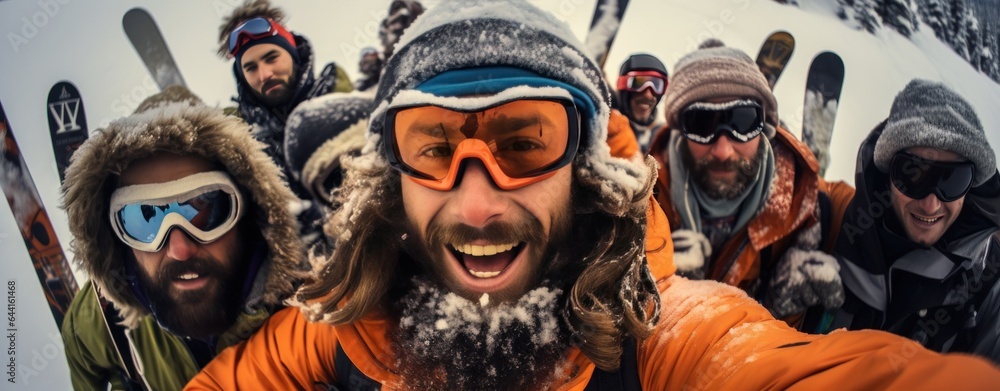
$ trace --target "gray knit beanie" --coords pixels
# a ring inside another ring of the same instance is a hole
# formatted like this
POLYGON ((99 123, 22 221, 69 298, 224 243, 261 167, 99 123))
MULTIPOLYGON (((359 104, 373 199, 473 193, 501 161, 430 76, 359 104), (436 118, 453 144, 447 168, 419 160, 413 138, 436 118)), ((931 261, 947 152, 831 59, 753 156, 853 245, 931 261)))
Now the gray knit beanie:
POLYGON ((896 96, 884 129, 875 146, 874 161, 880 171, 888 173, 893 155, 910 147, 922 146, 951 151, 960 155, 974 163, 975 167, 974 186, 981 185, 996 172, 996 157, 986 138, 983 127, 971 105, 959 95, 942 84, 920 79, 914 79, 896 96))
MULTIPOLYGON (((716 39, 709 39, 702 43, 699 49, 681 58, 674 67, 675 72, 664 95, 665 112, 668 123, 673 126, 678 123, 678 115, 682 109, 693 103, 714 98, 735 97, 755 99, 765 106, 765 122, 778 127, 777 102, 765 78, 754 61, 747 54, 740 50, 723 46, 722 42, 716 39)), ((768 131, 768 137, 773 137, 773 128, 765 127, 768 131)))

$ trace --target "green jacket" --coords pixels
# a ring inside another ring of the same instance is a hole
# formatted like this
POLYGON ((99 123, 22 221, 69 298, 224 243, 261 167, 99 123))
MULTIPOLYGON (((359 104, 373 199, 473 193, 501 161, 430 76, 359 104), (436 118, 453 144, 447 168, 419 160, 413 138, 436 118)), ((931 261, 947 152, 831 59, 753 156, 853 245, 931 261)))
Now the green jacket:
MULTIPOLYGON (((89 280, 74 299, 62 325, 62 333, 73 386, 75 390, 104 390, 109 382, 114 390, 124 389, 122 374, 127 370, 118 358, 118 354, 103 316, 101 306, 89 280)), ((161 329, 151 315, 145 315, 136 328, 125 331, 135 353, 135 367, 140 369, 143 379, 134 379, 150 390, 180 390, 200 370, 191 353, 179 337, 161 329)), ((220 337, 216 353, 247 338, 249 334, 240 330, 255 330, 271 315, 266 311, 260 310, 252 314, 243 313, 237 319, 236 323, 220 337)), ((128 346, 119 346, 118 349, 128 349, 128 346)))
MULTIPOLYGON (((119 359, 95 292, 89 280, 74 299, 62 325, 62 334, 73 387, 77 390, 104 390, 110 382, 112 390, 124 390, 122 374, 126 369, 119 359)), ((137 353, 138 368, 142 368, 147 388, 154 390, 180 390, 199 371, 190 353, 179 338, 161 329, 150 315, 145 315, 136 328, 126 332, 137 353)), ((129 346, 121 346, 122 350, 129 346)))
MULTIPOLYGON (((200 156, 220 164, 242 191, 246 212, 243 218, 253 218, 264 241, 242 244, 264 252, 254 278, 245 289, 249 292, 233 325, 214 340, 216 352, 245 340, 275 311, 282 308, 304 277, 307 263, 295 220, 287 206, 295 199, 280 175, 280 170, 263 151, 263 145, 251 136, 248 125, 238 118, 224 115, 221 110, 207 107, 180 87, 172 87, 144 101, 132 116, 117 120, 96 132, 76 151, 63 186, 63 204, 69 218, 74 260, 91 278, 73 301, 62 325, 62 333, 73 386, 80 390, 106 390, 109 383, 117 390, 123 387, 120 370, 126 367, 119 359, 97 297, 97 292, 111 304, 129 340, 139 374, 136 381, 151 390, 179 390, 199 369, 194 356, 181 338, 160 327, 151 311, 134 294, 128 282, 128 263, 135 260, 113 232, 108 219, 110 194, 116 187, 118 173, 123 172, 133 160, 158 152, 200 156)), ((129 342, 118 347, 129 352, 129 342)))

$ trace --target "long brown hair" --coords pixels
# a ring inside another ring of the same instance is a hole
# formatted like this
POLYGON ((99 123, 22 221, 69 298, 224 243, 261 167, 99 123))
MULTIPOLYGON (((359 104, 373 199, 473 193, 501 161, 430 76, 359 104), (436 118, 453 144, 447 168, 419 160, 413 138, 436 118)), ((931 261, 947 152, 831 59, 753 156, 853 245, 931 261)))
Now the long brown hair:
MULTIPOLYGON (((575 175, 573 196, 574 208, 573 243, 593 243, 592 248, 580 248, 570 252, 582 254, 567 264, 566 276, 577 276, 569 285, 563 307, 563 317, 572 334, 571 343, 577 346, 601 369, 612 370, 618 368, 622 351, 622 340, 629 335, 641 340, 649 336, 659 314, 659 295, 646 263, 645 252, 646 210, 655 176, 655 162, 647 155, 645 163, 649 172, 645 191, 638 194, 627 205, 609 206, 598 179, 575 175)), ((326 233, 337 240, 336 250, 328 257, 314 257, 314 278, 299 291, 298 299, 305 314, 312 320, 336 325, 357 321, 373 310, 389 309, 390 291, 411 278, 413 271, 398 262, 403 251, 400 220, 406 217, 402 207, 399 174, 392 170, 375 151, 344 161, 347 173, 344 184, 334 195, 340 205, 325 226, 326 233)))

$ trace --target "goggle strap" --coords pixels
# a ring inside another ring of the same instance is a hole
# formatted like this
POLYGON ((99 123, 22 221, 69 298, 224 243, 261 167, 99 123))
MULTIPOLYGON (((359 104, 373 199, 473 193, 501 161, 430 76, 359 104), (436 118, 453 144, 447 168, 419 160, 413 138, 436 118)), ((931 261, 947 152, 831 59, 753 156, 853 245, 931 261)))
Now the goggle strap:
POLYGON ((749 99, 741 99, 732 101, 720 103, 706 102, 695 102, 691 104, 684 109, 685 111, 695 109, 699 110, 716 111, 728 110, 733 108, 745 106, 752 106, 762 108, 757 102, 749 99))
POLYGON ((238 192, 229 175, 221 171, 211 171, 191 175, 169 182, 125 186, 115 190, 111 196, 110 209, 115 213, 126 205, 138 203, 153 205, 162 205, 174 202, 181 202, 186 201, 196 196, 213 191, 219 190, 232 194, 238 192))
POLYGON ((467 97, 455 96, 439 96, 418 90, 406 90, 399 92, 385 110, 397 110, 409 107, 431 105, 450 110, 464 112, 472 112, 483 111, 521 100, 551 100, 573 102, 574 98, 566 89, 551 86, 537 87, 522 85, 518 85, 503 90, 490 96, 471 99, 467 97))

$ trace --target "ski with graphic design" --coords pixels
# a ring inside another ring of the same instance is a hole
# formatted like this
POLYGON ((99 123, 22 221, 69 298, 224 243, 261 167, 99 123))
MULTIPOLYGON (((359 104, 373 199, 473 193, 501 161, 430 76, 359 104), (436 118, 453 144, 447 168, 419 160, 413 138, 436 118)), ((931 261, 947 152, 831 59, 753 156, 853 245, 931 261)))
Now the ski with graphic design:
POLYGON ((172 85, 186 86, 179 70, 160 31, 151 15, 144 8, 133 8, 124 15, 122 23, 126 34, 150 73, 162 91, 172 85))
POLYGON ((807 77, 803 111, 802 139, 813 152, 819 163, 820 175, 824 174, 829 164, 829 148, 844 80, 845 74, 844 64, 840 56, 832 52, 824 52, 817 55, 811 63, 807 77))
POLYGON ((77 88, 71 83, 67 81, 60 81, 50 89, 46 106, 51 139, 59 176, 61 182, 65 180, 65 171, 69 164, 70 157, 89 136, 83 101, 77 88))
MULTIPOLYGON (((64 254, 33 180, 21 155, 9 122, 0 103, 0 142, 3 152, 0 158, 0 186, 12 211, 51 310, 57 327, 61 327, 62 320, 78 288, 70 266, 64 254)), ((5 257, 7 262, 11 261, 9 257, 5 257)))
POLYGON ((795 48, 795 42, 794 38, 790 33, 783 31, 776 31, 769 36, 763 44, 756 58, 756 62, 762 72, 765 76, 772 91, 776 83, 788 62, 795 48))
POLYGON ((609 51, 618 32, 626 9, 630 0, 598 0, 596 5, 595 10, 586 39, 585 45, 590 54, 597 62, 603 70, 609 51))

